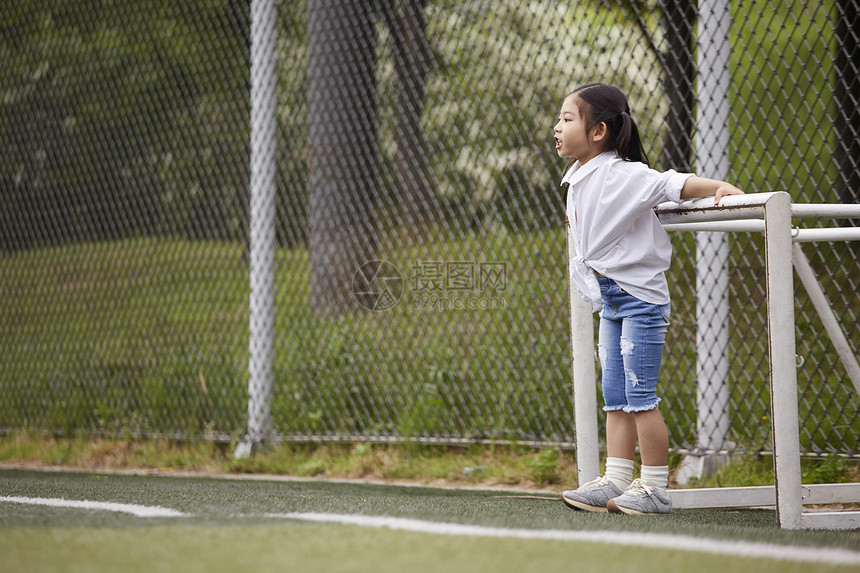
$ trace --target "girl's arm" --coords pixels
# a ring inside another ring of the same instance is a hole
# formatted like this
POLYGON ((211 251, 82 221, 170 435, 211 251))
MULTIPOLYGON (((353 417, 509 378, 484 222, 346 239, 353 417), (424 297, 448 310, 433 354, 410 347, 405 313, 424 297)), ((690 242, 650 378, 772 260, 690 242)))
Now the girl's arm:
POLYGON ((722 181, 704 178, 696 176, 691 176, 686 181, 681 191, 681 199, 687 200, 702 197, 707 197, 714 196, 714 205, 719 204, 720 199, 724 196, 729 195, 739 195, 745 193, 729 183, 722 181))

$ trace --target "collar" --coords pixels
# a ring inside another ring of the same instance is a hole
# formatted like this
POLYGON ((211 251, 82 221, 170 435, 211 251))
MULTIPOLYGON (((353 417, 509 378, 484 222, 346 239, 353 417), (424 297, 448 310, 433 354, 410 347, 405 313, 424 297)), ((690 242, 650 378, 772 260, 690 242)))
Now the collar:
POLYGON ((567 184, 571 187, 583 179, 583 178, 608 162, 620 156, 614 151, 608 151, 600 154, 583 165, 577 160, 567 172, 561 181, 561 185, 567 184))

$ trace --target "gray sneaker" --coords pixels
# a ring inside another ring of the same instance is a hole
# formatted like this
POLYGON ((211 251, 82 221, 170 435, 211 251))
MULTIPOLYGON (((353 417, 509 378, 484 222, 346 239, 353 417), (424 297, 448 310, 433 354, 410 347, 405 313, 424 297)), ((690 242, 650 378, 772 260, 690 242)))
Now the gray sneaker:
POLYGON ((618 487, 607 478, 603 476, 589 482, 575 490, 565 491, 562 495, 562 501, 569 507, 575 509, 596 512, 607 512, 607 502, 623 493, 618 487))
POLYGON ((640 478, 633 481, 628 489, 621 495, 607 502, 607 508, 609 512, 639 515, 646 514, 669 514, 672 509, 672 502, 666 490, 653 485, 649 482, 644 481, 640 478))

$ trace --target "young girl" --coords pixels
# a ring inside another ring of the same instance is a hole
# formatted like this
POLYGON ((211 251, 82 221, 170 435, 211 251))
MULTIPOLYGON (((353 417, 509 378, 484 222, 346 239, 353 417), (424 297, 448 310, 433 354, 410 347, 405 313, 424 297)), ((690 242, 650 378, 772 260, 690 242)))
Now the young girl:
POLYGON ((571 259, 570 276, 580 293, 600 314, 598 351, 607 419, 607 455, 605 475, 562 495, 562 500, 573 509, 634 514, 670 513, 672 502, 666 491, 668 479, 668 432, 658 406, 656 387, 670 311, 670 298, 664 272, 669 266, 672 251, 669 239, 652 209, 662 202, 714 196, 716 205, 723 196, 743 193, 731 184, 670 170, 662 173, 650 168, 624 92, 615 87, 594 82, 576 89, 564 99, 554 131, 558 155, 573 161, 561 183, 567 185, 567 219, 571 227, 577 255, 571 259), (638 439, 642 465, 639 479, 633 480, 634 454, 638 439))

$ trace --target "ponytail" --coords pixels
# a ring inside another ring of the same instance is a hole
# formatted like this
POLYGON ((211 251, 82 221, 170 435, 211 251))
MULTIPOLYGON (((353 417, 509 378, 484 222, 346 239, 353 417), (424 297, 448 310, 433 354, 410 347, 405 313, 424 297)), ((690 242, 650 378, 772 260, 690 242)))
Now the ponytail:
POLYGON ((602 122, 606 124, 609 136, 607 149, 616 151, 624 160, 639 162, 650 165, 643 147, 638 129, 635 122, 629 114, 630 110, 626 96, 619 88, 601 83, 592 83, 579 87, 573 93, 585 104, 586 124, 588 129, 602 122))

